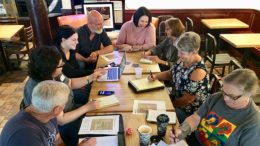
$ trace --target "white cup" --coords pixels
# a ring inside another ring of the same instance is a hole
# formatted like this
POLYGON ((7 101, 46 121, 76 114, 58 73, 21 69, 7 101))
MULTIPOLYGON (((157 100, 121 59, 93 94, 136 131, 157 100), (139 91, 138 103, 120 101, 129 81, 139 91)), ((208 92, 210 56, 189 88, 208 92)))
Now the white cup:
POLYGON ((135 69, 136 76, 137 80, 138 78, 142 78, 142 71, 143 69, 139 67, 138 67, 136 68, 135 69))
POLYGON ((139 126, 138 130, 137 128, 139 135, 139 140, 140 146, 148 146, 150 141, 150 137, 152 132, 152 128, 150 126, 146 125, 143 125, 139 126))

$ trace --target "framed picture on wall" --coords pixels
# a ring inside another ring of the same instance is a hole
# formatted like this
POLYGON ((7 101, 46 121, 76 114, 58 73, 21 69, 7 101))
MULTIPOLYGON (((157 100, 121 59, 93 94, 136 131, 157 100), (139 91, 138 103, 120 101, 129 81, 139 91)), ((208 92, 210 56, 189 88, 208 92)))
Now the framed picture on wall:
POLYGON ((103 28, 107 30, 111 30, 114 29, 114 14, 113 3, 111 2, 100 2, 96 3, 84 3, 82 9, 83 7, 84 13, 85 14, 87 15, 91 10, 97 10, 102 15, 104 20, 103 27, 103 28))

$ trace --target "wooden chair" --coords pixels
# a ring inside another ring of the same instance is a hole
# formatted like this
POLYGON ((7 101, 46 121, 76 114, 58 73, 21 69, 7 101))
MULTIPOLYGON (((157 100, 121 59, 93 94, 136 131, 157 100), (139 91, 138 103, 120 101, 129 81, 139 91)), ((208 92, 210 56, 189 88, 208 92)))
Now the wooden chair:
POLYGON ((10 42, 6 47, 5 45, 6 51, 6 53, 10 63, 11 60, 12 61, 18 61, 18 63, 19 65, 21 61, 28 61, 29 59, 30 54, 33 48, 35 48, 35 46, 33 32, 32 26, 30 26, 25 28, 24 27, 24 32, 23 32, 25 40, 26 41, 16 41, 10 42), (16 55, 16 58, 12 56, 15 55, 16 55))
POLYGON ((210 79, 211 77, 210 82, 210 88, 211 86, 210 90, 210 94, 216 93, 216 92, 220 91, 223 84, 220 77, 218 75, 214 74, 210 74, 210 79))
POLYGON ((16 17, 0 17, 0 23, 1 25, 14 24, 18 24, 18 18, 16 17))
POLYGON ((204 60, 204 62, 208 61, 211 65, 210 74, 212 74, 214 69, 217 68, 222 68, 222 73, 220 74, 217 69, 216 71, 223 77, 225 72, 225 67, 230 65, 230 61, 233 59, 230 55, 226 53, 222 54, 217 54, 218 50, 217 49, 217 42, 214 36, 209 33, 207 33, 206 40, 205 48, 206 48, 204 60))
POLYGON ((231 60, 228 68, 228 73, 230 73, 234 70, 238 69, 242 69, 243 68, 242 65, 241 65, 235 60, 231 60))
POLYGON ((170 18, 174 18, 173 17, 172 15, 160 15, 162 16, 158 16, 159 22, 159 26, 156 30, 156 37, 157 41, 156 39, 157 44, 158 44, 166 38, 167 34, 165 32, 165 21, 170 18))

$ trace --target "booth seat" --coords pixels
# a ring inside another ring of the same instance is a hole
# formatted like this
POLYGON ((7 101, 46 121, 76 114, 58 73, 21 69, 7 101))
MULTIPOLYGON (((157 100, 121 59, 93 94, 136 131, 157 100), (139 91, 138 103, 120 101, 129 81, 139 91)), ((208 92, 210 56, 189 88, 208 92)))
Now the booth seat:
POLYGON ((59 26, 64 25, 69 25, 76 29, 85 24, 87 24, 87 15, 83 14, 79 14, 77 15, 73 15, 63 16, 57 17, 57 19, 59 26))

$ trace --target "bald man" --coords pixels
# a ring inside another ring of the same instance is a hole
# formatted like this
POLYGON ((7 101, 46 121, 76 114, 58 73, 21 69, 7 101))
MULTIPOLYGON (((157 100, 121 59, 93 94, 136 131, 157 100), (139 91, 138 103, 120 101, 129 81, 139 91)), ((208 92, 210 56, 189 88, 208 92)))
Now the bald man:
POLYGON ((78 40, 79 42, 77 46, 78 52, 77 54, 76 52, 76 58, 81 61, 80 62, 80 66, 81 66, 87 69, 95 69, 96 64, 98 55, 103 54, 109 53, 113 51, 113 48, 112 43, 107 34, 104 30, 103 27, 103 18, 101 14, 97 11, 95 10, 91 10, 87 16, 88 20, 88 24, 86 24, 77 29, 78 35, 78 40), (102 43, 103 47, 101 50, 100 48, 102 43))

